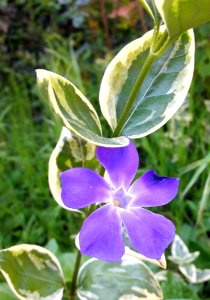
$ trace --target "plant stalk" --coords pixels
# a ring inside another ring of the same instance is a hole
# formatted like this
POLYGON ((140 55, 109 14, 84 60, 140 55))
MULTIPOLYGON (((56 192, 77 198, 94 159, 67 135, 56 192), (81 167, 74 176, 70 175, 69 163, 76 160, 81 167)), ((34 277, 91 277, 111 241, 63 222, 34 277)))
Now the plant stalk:
POLYGON ((78 250, 76 259, 75 263, 73 276, 71 285, 70 294, 70 300, 73 299, 74 299, 75 295, 77 281, 78 275, 81 259, 81 255, 80 250, 78 250))

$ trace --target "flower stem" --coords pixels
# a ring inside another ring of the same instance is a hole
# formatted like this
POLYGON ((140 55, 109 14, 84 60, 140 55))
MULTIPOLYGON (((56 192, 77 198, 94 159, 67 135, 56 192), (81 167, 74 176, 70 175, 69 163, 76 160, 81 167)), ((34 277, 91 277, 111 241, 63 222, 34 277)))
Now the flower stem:
POLYGON ((81 259, 81 255, 80 250, 78 250, 76 259, 74 267, 74 271, 71 285, 70 294, 70 299, 74 299, 76 287, 78 275, 81 259))

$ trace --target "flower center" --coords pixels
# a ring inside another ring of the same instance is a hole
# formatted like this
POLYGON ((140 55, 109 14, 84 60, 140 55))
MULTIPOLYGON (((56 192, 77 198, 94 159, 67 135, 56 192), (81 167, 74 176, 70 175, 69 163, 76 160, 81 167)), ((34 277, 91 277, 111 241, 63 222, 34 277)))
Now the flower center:
POLYGON ((121 204, 119 200, 118 199, 114 199, 113 202, 114 206, 116 207, 120 207, 120 203, 121 204))
POLYGON ((115 207, 126 208, 132 197, 129 195, 125 189, 121 187, 122 188, 120 188, 116 191, 113 193, 113 204, 115 207))

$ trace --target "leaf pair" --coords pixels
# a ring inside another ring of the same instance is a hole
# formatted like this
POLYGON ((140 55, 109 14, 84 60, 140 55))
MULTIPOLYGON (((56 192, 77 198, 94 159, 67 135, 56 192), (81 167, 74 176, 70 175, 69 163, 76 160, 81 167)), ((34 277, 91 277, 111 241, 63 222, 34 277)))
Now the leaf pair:
MULTIPOLYGON (((160 58, 156 59, 148 73, 141 87, 136 94, 134 103, 124 123, 120 133, 121 137, 109 138, 103 136, 100 121, 94 108, 84 95, 69 81, 62 77, 54 73, 44 70, 37 70, 38 86, 43 97, 62 121, 64 125, 73 133, 86 140, 92 143, 109 147, 118 147, 127 145, 128 141, 126 137, 133 138, 138 138, 143 137, 155 131, 165 124, 175 113, 185 100, 192 78, 194 63, 194 40, 193 33, 190 31, 182 35, 160 58)), ((153 31, 150 31, 142 37, 130 43, 121 50, 109 65, 102 80, 99 97, 100 104, 102 113, 113 131, 114 131, 124 110, 126 105, 145 60, 148 55, 152 41, 153 31)), ((164 27, 161 27, 160 34, 164 31, 164 27)))
POLYGON ((203 270, 197 269, 195 265, 191 263, 198 257, 200 253, 198 251, 191 253, 190 254, 189 250, 181 238, 177 235, 176 236, 172 244, 172 246, 171 250, 172 256, 169 256, 169 259, 176 264, 178 264, 178 267, 181 273, 187 278, 189 282, 194 283, 201 283, 209 280, 210 278, 210 270, 208 269, 203 270))

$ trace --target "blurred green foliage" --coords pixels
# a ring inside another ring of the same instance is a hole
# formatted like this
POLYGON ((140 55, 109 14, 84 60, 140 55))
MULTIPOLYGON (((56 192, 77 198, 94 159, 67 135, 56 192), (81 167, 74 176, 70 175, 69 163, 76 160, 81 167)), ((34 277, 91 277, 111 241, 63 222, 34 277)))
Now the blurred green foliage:
MULTIPOLYGON (((49 192, 47 177, 48 158, 59 137, 61 126, 54 120, 47 107, 44 106, 37 94, 34 69, 43 67, 68 78, 78 86, 94 104, 99 113, 98 98, 99 85, 107 64, 122 46, 141 35, 151 27, 151 22, 137 1, 99 0, 61 0, 57 1, 47 0, 17 0, 9 1, 3 0, 0 5, 0 141, 0 246, 4 248, 15 244, 27 242, 43 245, 53 238, 57 241, 61 249, 66 252, 74 247, 74 235, 78 232, 81 223, 80 216, 63 210, 57 206, 49 192)), ((209 201, 205 203, 198 223, 197 219, 210 167, 209 155, 210 133, 210 24, 204 24, 196 29, 196 64, 192 86, 186 103, 168 124, 150 136, 136 142, 139 149, 141 164, 140 173, 153 168, 161 175, 181 177, 180 195, 169 205, 157 210, 173 220, 177 227, 177 231, 192 251, 200 250, 201 254, 198 260, 198 267, 210 268, 209 240, 210 228, 209 201)), ((210 289, 208 284, 202 285, 190 292, 184 284, 182 297, 196 297, 193 299, 207 299, 210 289)), ((164 288, 169 299, 170 284, 164 288)), ((170 286, 176 286, 176 282, 172 281, 170 286)), ((180 282, 178 276, 175 281, 180 282)))
POLYGON ((81 221, 75 222, 71 220, 80 218, 56 207, 48 188, 47 176, 48 158, 59 137, 61 126, 57 124, 46 107, 41 102, 37 94, 34 69, 42 67, 56 72, 71 79, 74 83, 90 97, 93 102, 97 103, 98 88, 105 67, 113 55, 109 48, 123 43, 124 33, 128 31, 131 39, 138 36, 141 29, 141 18, 136 14, 135 23, 136 27, 129 28, 129 18, 115 15, 108 17, 119 8, 126 8, 126 12, 134 13, 135 4, 130 7, 130 1, 124 1, 120 4, 114 1, 64 1, 31 1, 18 0, 14 1, 5 1, 0 3, 0 49, 1 53, 0 70, 0 170, 1 174, 0 191, 0 218, 1 222, 0 243, 2 248, 21 242, 44 244, 54 236, 64 248, 72 247, 73 243, 69 236, 69 232, 77 233, 81 221), (120 26, 124 29, 119 31, 120 26))

